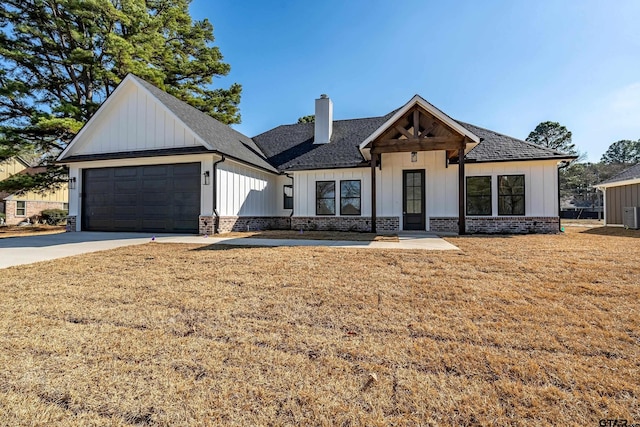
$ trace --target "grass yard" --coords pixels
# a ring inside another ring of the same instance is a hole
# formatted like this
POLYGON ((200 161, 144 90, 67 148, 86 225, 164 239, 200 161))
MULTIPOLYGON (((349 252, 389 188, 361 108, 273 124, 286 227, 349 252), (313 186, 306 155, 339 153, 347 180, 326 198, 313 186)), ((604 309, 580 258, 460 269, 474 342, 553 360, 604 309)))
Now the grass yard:
POLYGON ((640 232, 619 229, 613 237, 601 229, 567 228, 567 234, 447 238, 463 251, 395 251, 324 248, 244 248, 150 243, 1 271, 0 285, 0 425, 324 425, 328 426, 387 425, 598 425, 601 418, 617 418, 640 424, 640 232))
POLYGON ((55 234, 65 232, 65 225, 58 226, 40 225, 30 225, 28 226, 8 226, 0 227, 0 238, 15 237, 21 237, 34 235, 51 234, 55 234))

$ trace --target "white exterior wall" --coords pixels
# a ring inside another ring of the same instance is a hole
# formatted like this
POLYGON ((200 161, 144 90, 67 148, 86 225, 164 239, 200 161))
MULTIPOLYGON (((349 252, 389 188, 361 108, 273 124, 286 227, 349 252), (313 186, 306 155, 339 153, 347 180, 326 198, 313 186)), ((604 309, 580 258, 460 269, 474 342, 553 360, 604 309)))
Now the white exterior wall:
POLYGON ((446 169, 445 164, 445 151, 429 151, 427 152, 417 152, 417 162, 411 162, 411 152, 382 154, 382 170, 377 177, 377 194, 378 216, 402 216, 403 194, 403 170, 425 170, 425 204, 427 223, 430 216, 435 217, 458 216, 458 165, 451 165, 446 169))
POLYGON ((294 176, 294 216, 316 216, 316 181, 336 181, 336 216, 340 216, 339 200, 340 196, 340 180, 361 180, 361 216, 371 216, 371 193, 370 168, 351 168, 347 169, 333 169, 309 171, 295 171, 294 176))
MULTIPOLYGON (((427 229, 429 229, 429 217, 458 217, 458 164, 453 164, 446 167, 444 150, 443 151, 417 152, 417 162, 412 162, 410 153, 391 153, 382 155, 382 170, 376 169, 377 217, 402 217, 403 194, 402 183, 404 170, 425 170, 425 202, 427 229)), ((465 176, 492 176, 492 192, 493 216, 498 216, 497 175, 521 174, 525 175, 525 216, 554 217, 558 215, 557 194, 557 162, 553 160, 543 161, 506 162, 475 164, 465 163, 465 176)), ((315 181, 336 181, 336 216, 340 216, 339 209, 339 180, 356 179, 361 180, 361 216, 371 216, 371 168, 353 168, 351 169, 330 169, 295 172, 294 189, 294 216, 315 216, 315 181)))
POLYGON ((291 182, 288 178, 276 175, 229 160, 225 160, 217 166, 218 182, 218 212, 220 216, 289 216, 290 210, 283 210, 283 185, 291 182))
POLYGON ((509 162, 474 164, 465 164, 466 176, 492 176, 492 208, 493 216, 498 216, 498 195, 497 180, 499 175, 524 175, 525 183, 525 216, 538 217, 558 217, 558 212, 557 162, 556 160, 546 161, 509 162))
POLYGON ((98 113, 100 120, 93 120, 92 125, 73 148, 70 155, 77 155, 175 148, 195 146, 202 145, 194 134, 177 120, 169 110, 156 100, 144 89, 133 84, 121 88, 123 92, 110 103, 105 104, 105 108, 98 113))

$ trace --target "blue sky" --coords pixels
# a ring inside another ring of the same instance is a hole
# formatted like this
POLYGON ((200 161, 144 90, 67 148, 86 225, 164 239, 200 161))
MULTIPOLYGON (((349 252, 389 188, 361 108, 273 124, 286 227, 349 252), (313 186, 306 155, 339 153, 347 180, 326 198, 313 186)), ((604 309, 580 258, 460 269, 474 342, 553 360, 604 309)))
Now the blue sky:
POLYGON ((334 101, 334 119, 345 119, 383 115, 402 105, 417 93, 454 118, 523 139, 543 120, 558 121, 572 131, 574 144, 588 154, 588 161, 598 161, 609 145, 619 139, 640 139, 640 1, 540 0, 473 0, 465 1, 373 0, 273 1, 193 0, 190 13, 197 19, 208 18, 214 25, 215 42, 231 67, 231 74, 214 82, 223 88, 235 81, 243 86, 241 107, 242 124, 235 126, 242 133, 253 136, 281 124, 295 123, 298 117, 313 113, 314 101, 321 93, 327 93, 334 101))

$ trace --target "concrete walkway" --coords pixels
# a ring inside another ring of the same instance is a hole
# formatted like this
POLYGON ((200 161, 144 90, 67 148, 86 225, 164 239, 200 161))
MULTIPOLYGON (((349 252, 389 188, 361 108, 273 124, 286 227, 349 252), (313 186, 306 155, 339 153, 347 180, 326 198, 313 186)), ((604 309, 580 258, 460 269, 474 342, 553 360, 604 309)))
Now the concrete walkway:
POLYGON ((190 236, 176 236, 159 239, 159 241, 165 242, 184 243, 203 243, 204 239, 206 244, 218 244, 242 246, 265 246, 269 247, 286 246, 318 246, 344 248, 379 249, 424 250, 458 250, 460 249, 434 234, 422 233, 403 233, 399 235, 399 242, 385 241, 364 241, 330 240, 292 239, 249 238, 237 238, 190 236))
POLYGON ((190 235, 130 233, 81 232, 20 237, 0 238, 0 268, 4 268, 88 253, 151 242, 153 236, 155 242, 164 243, 181 243, 207 245, 217 244, 243 246, 266 246, 270 247, 285 246, 320 246, 344 248, 384 249, 441 250, 458 250, 458 248, 435 235, 423 233, 402 233, 399 237, 400 242, 376 241, 348 241, 246 238, 207 237, 190 235))

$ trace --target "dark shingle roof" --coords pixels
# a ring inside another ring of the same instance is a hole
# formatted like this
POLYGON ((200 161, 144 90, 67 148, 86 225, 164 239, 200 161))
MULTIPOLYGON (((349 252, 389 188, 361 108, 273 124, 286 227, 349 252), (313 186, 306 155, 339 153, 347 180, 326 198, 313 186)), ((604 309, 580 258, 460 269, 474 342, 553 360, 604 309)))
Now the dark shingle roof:
POLYGON ((266 155, 269 162, 281 171, 294 170, 352 167, 366 164, 359 150, 359 144, 391 117, 392 113, 386 116, 370 118, 346 120, 338 120, 333 122, 333 131, 330 142, 326 144, 314 144, 314 123, 305 123, 280 126, 252 138, 266 155))
POLYGON ((602 182, 597 185, 607 184, 624 181, 635 179, 640 179, 640 163, 639 163, 629 168, 614 176, 609 179, 602 182))
POLYGON ((505 135, 467 123, 456 121, 461 125, 476 135, 481 138, 481 142, 468 152, 465 157, 465 161, 472 162, 492 162, 555 159, 563 159, 576 158, 576 156, 572 156, 525 141, 505 135))
POLYGON ((275 168, 268 163, 252 139, 213 118, 158 88, 135 75, 130 75, 148 90, 194 132, 211 146, 215 151, 270 171, 276 172, 275 168))
MULTIPOLYGON (((371 118, 334 121, 331 141, 327 144, 313 144, 314 132, 314 123, 305 123, 280 126, 252 138, 266 156, 269 162, 281 171, 294 170, 318 169, 362 166, 366 163, 359 150, 359 144, 392 117, 396 110, 384 116, 371 118)), ((462 126, 483 140, 465 155, 466 162, 492 162, 576 158, 559 152, 463 122, 456 121, 462 126)))

